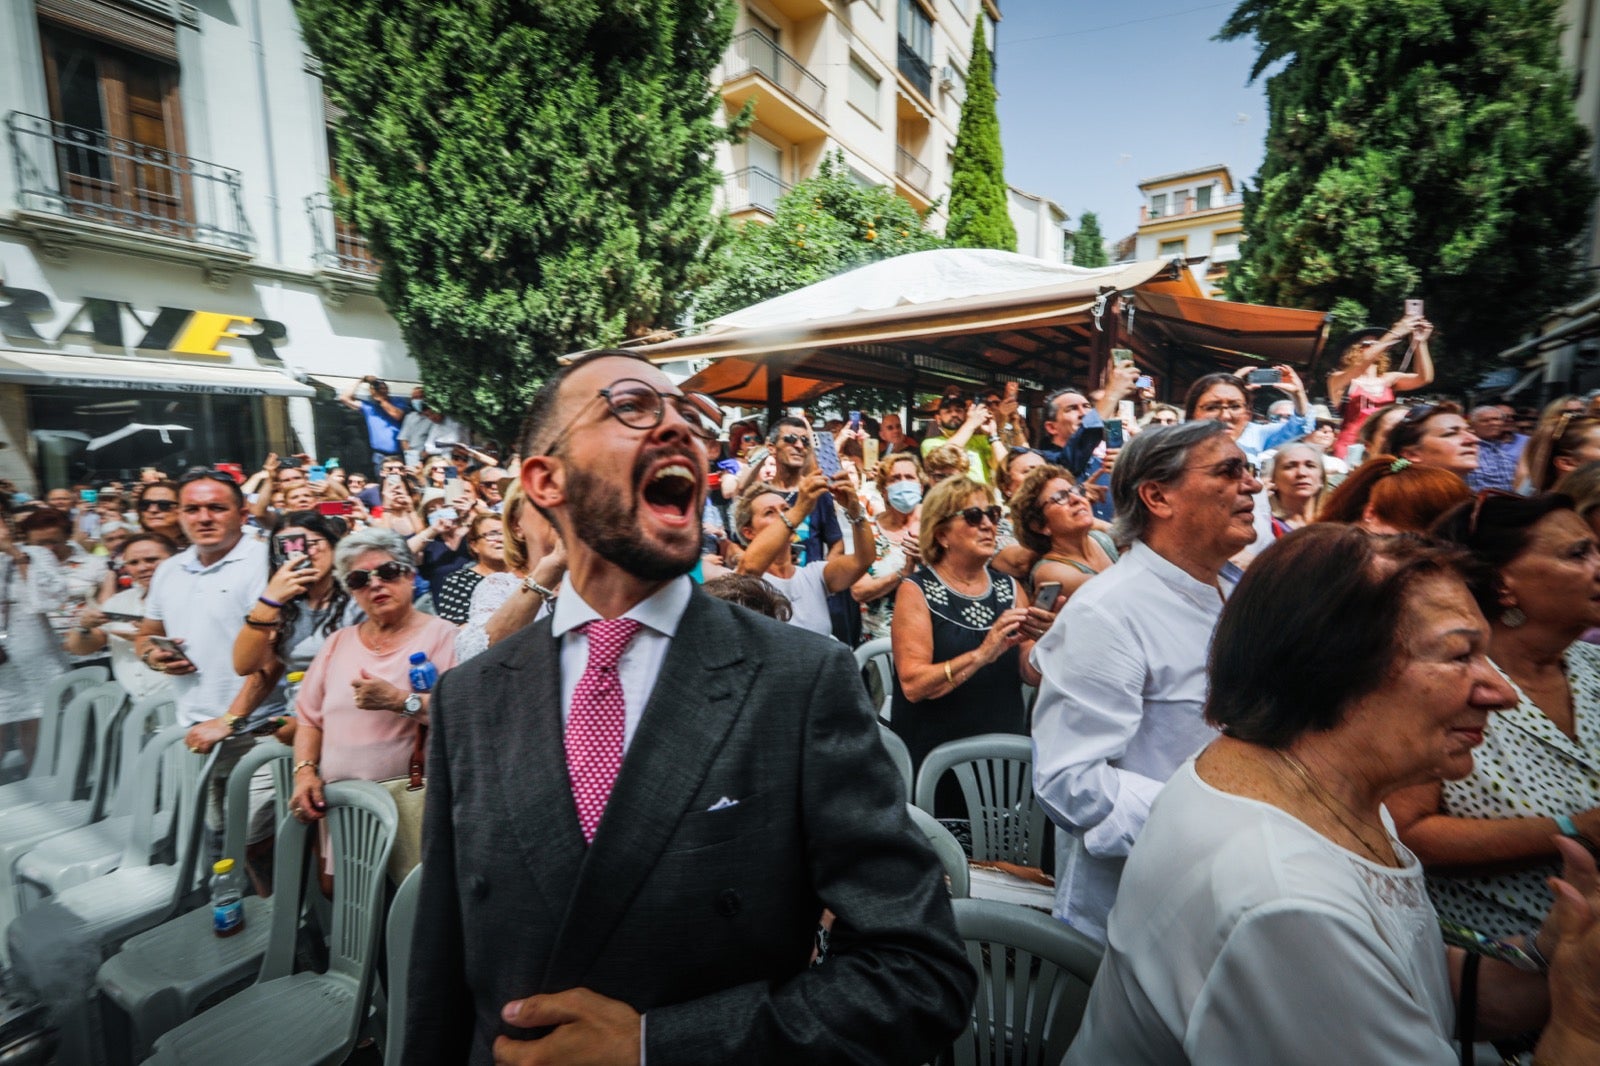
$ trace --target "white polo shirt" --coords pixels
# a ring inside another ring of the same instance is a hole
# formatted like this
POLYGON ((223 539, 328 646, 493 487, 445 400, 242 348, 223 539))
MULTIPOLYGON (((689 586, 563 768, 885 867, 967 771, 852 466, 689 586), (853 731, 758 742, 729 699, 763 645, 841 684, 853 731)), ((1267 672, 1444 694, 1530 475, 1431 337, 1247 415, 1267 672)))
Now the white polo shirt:
POLYGON ((232 550, 209 568, 201 564, 194 546, 161 563, 152 578, 145 604, 145 618, 162 622, 167 636, 183 639, 185 652, 197 667, 196 672, 170 678, 177 705, 177 722, 190 726, 223 714, 245 681, 233 669, 233 646, 245 614, 265 589, 268 579, 267 544, 246 532, 232 550))

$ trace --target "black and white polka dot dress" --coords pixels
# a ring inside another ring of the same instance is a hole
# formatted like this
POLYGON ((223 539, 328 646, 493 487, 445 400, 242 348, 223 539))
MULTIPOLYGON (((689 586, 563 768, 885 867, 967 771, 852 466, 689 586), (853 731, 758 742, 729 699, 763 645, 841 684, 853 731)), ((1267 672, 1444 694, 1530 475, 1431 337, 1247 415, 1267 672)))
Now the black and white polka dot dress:
MULTIPOLYGON (((1565 661, 1572 694, 1576 740, 1566 736, 1508 679, 1520 699, 1516 709, 1491 715, 1483 744, 1474 751, 1475 770, 1467 779, 1442 784, 1445 812, 1461 818, 1500 819, 1567 815, 1600 806, 1600 647, 1578 641, 1566 651, 1565 661)), ((1429 886, 1436 908, 1444 916, 1493 936, 1512 936, 1539 927, 1553 900, 1545 879, 1559 872, 1559 862, 1553 861, 1490 877, 1452 878, 1429 876, 1429 886)))

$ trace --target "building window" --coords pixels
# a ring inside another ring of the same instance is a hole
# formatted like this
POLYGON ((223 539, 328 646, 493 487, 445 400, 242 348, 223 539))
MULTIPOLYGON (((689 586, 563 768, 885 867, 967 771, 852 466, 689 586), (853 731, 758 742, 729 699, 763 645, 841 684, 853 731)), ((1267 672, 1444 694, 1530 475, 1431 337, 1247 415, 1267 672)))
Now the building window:
POLYGON ((1174 256, 1186 256, 1186 238, 1177 238, 1161 241, 1158 248, 1158 256, 1164 258, 1174 256))
POLYGON ((881 79, 859 59, 852 55, 849 65, 848 92, 847 100, 850 104, 869 118, 877 123, 879 111, 879 94, 881 79))
POLYGON ((1214 187, 1209 185, 1199 187, 1195 191, 1195 210, 1209 210, 1213 205, 1213 195, 1214 187))
POLYGON ((898 27, 898 68, 925 98, 931 99, 932 93, 933 39, 932 21, 918 0, 900 0, 898 27))
POLYGON ((1217 249, 1237 247, 1242 231, 1234 230, 1215 234, 1213 238, 1213 249, 1217 249))
POLYGON ((1167 215, 1167 203, 1168 197, 1166 193, 1151 194, 1149 214, 1151 218, 1158 218, 1167 215))

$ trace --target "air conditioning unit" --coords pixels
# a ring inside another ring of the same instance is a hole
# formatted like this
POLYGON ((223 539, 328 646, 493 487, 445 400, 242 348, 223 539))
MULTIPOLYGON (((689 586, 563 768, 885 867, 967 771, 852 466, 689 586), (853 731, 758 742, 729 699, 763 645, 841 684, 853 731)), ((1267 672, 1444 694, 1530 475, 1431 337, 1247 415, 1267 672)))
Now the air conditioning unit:
POLYGON ((941 89, 946 92, 953 92, 957 85, 956 74, 953 68, 949 66, 941 66, 938 71, 939 77, 939 85, 941 89))

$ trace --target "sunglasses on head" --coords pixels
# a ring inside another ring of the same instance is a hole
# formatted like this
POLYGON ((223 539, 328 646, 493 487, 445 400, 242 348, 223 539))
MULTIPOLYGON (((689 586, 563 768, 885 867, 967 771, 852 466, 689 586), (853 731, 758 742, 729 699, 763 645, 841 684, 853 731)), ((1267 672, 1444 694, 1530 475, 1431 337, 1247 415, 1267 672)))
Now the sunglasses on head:
POLYGON ((796 445, 802 448, 810 448, 810 442, 808 438, 802 435, 791 433, 780 435, 780 442, 787 445, 796 445))
POLYGON ((969 525, 975 528, 980 526, 985 518, 993 525, 998 526, 1004 513, 999 505, 990 505, 986 507, 975 506, 962 509, 949 517, 953 519, 959 517, 969 525))
POLYGON ((358 590, 368 585, 369 581, 374 578, 386 582, 392 582, 414 572, 411 567, 394 561, 390 561, 368 570, 352 570, 346 576, 344 583, 348 590, 358 590))

